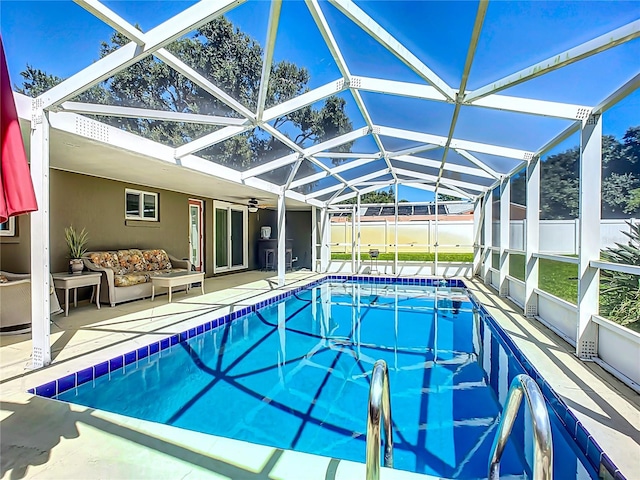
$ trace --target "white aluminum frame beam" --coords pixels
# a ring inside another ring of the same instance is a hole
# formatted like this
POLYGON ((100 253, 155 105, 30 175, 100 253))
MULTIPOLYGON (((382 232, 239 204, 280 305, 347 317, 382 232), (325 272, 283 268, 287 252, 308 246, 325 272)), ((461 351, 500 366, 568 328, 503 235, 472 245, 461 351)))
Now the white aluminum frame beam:
POLYGON ((37 103, 34 99, 33 104, 30 144, 30 163, 31 173, 38 209, 30 214, 30 272, 32 343, 32 359, 31 366, 35 369, 51 364, 50 321, 50 184, 49 180, 50 170, 50 161, 49 140, 50 126, 47 112, 40 108, 34 108, 37 103))
POLYGON ((155 56, 182 75, 197 84, 214 97, 244 117, 254 122, 256 121, 255 114, 248 109, 242 104, 191 67, 186 64, 180 59, 163 48, 155 52, 155 56))
POLYGON ((539 283, 539 261, 535 254, 539 251, 540 239, 540 220, 539 216, 540 206, 540 157, 536 156, 527 166, 526 177, 526 208, 525 253, 525 289, 524 312, 525 316, 530 317, 534 317, 538 315, 538 306, 536 290, 539 283))
POLYGON ((203 136, 190 142, 175 148, 175 157, 178 159, 194 153, 224 141, 238 134, 253 128, 253 125, 247 126, 229 126, 203 136))
MULTIPOLYGON (((370 162, 370 158, 363 158, 334 167, 330 167, 327 171, 320 172, 302 178, 291 183, 290 188, 296 188, 322 179, 328 176, 337 174, 366 164, 370 162)), ((317 157, 318 153, 313 156, 317 157)))
POLYGON ((639 88, 640 88, 640 73, 638 73, 631 78, 617 89, 610 95, 596 105, 593 110, 592 114, 599 114, 603 113, 639 88))
POLYGON ((480 98, 464 106, 474 106, 535 115, 572 120, 582 120, 586 118, 591 114, 593 107, 587 106, 539 100, 495 94, 480 98))
POLYGON ((499 286, 499 296, 504 297, 508 296, 509 292, 509 287, 507 279, 509 272, 509 268, 510 228, 511 183, 509 177, 504 177, 500 186, 500 241, 499 286))
POLYGON ((278 195, 277 210, 278 217, 277 224, 278 229, 277 236, 277 268, 278 286, 281 287, 285 285, 286 261, 286 232, 285 228, 286 222, 286 210, 285 195, 283 194, 278 195))
POLYGON ((327 152, 318 152, 313 155, 317 158, 345 159, 377 159, 381 158, 380 153, 357 153, 327 152))
MULTIPOLYGON (((395 170, 397 174, 415 178, 416 179, 429 181, 434 183, 438 181, 438 177, 434 175, 426 174, 410 170, 396 168, 395 170)), ((484 186, 477 184, 472 184, 465 182, 457 180, 446 178, 445 180, 449 185, 453 185, 469 189, 475 191, 482 192, 489 188, 488 186, 484 186)))
POLYGON ((250 121, 244 118, 239 118, 168 111, 140 108, 118 106, 66 101, 60 107, 66 112, 84 114, 108 116, 127 118, 135 118, 166 121, 171 122, 192 123, 209 125, 232 126, 244 126, 249 125, 250 121))
POLYGON ((474 237, 473 246, 474 250, 473 255, 473 263, 472 276, 478 275, 482 262, 482 257, 481 255, 482 251, 480 243, 481 241, 481 230, 483 225, 484 211, 481 206, 482 204, 482 197, 475 198, 473 214, 474 225, 473 232, 474 230, 473 239, 474 237))
POLYGON ((261 121, 264 112, 272 63, 281 10, 282 0, 272 0, 270 10, 266 42, 264 49, 263 67, 261 76, 261 80, 258 97, 258 106, 256 116, 257 120, 261 121))
POLYGON ((305 198, 311 198, 311 199, 319 197, 343 188, 352 188, 356 187, 361 182, 365 182, 371 179, 377 178, 390 172, 388 169, 383 169, 357 178, 349 181, 345 183, 340 183, 336 185, 314 192, 305 196, 305 198))
MULTIPOLYGON (((635 75, 602 101, 592 110, 592 114, 599 114, 603 113, 611 107, 639 88, 640 88, 640 73, 635 75)), ((541 156, 553 148, 561 143, 575 133, 581 129, 581 122, 576 121, 549 141, 536 151, 536 156, 541 156)))
MULTIPOLYGON (((160 48, 155 52, 155 56, 184 76, 188 78, 200 86, 206 91, 248 119, 255 121, 255 115, 240 103, 225 92, 216 86, 190 66, 186 65, 182 60, 176 57, 164 48, 160 48)), ((140 45, 144 44, 145 38, 142 32, 102 4, 94 0, 74 0, 81 6, 130 39, 140 45)))
MULTIPOLYGON (((454 187, 448 185, 449 188, 443 188, 441 185, 438 189, 438 192, 444 194, 472 200, 477 197, 472 195, 457 191, 458 190, 449 189, 454 187)), ((437 191, 435 185, 430 185, 422 183, 413 183, 404 181, 402 184, 406 186, 427 191, 433 192, 437 191)))
POLYGON ((291 99, 269 108, 264 111, 263 116, 263 121, 267 122, 287 114, 341 92, 346 89, 344 79, 341 78, 323 85, 291 99))
POLYGON ((432 85, 443 95, 452 100, 456 97, 453 89, 381 26, 370 17, 354 3, 346 0, 331 0, 331 3, 347 17, 355 23, 374 39, 420 76, 432 85))
POLYGON ((467 199, 474 200, 477 196, 469 193, 454 185, 448 184, 448 179, 444 178, 441 178, 440 183, 439 191, 448 195, 451 195, 467 199), (445 190, 442 186, 448 187, 445 190))
POLYGON ((462 74, 461 83, 456 97, 456 101, 444 150, 438 176, 438 181, 435 183, 437 188, 443 175, 448 153, 452 143, 453 137, 461 106, 460 101, 465 91, 475 52, 481 31, 488 5, 488 0, 480 0, 475 19, 469 46, 462 74))
POLYGON ((581 145, 579 185, 579 236, 580 242, 578 272, 578 311, 576 341, 576 355, 583 359, 591 359, 597 357, 598 348, 597 343, 598 335, 597 326, 592 320, 593 316, 598 314, 599 304, 599 285, 600 273, 599 269, 592 266, 590 262, 600 260, 600 235, 596 234, 600 231, 601 213, 602 134, 602 115, 593 115, 583 125, 581 133, 581 145))
POLYGON ((292 153, 290 154, 275 160, 267 162, 261 165, 256 166, 241 173, 241 178, 246 179, 260 175, 285 166, 289 165, 298 161, 302 158, 302 155, 298 153, 292 153))
POLYGON ((492 252, 493 241, 492 237, 493 229, 493 190, 489 190, 485 193, 483 206, 484 214, 484 222, 483 226, 484 230, 484 248, 482 258, 482 276, 483 282, 487 285, 491 285, 492 252))
MULTIPOLYGON (((447 163, 444 168, 448 171, 457 172, 479 177, 495 179, 495 177, 482 169, 465 166, 451 163, 447 163)), ((407 163, 439 169, 441 162, 437 160, 429 159, 407 155, 403 155, 399 156, 389 157, 393 160, 401 161, 407 163)))
POLYGON ((640 36, 640 19, 628 24, 544 60, 512 74, 495 81, 466 94, 463 101, 470 102, 483 97, 545 74, 590 56, 631 40, 640 36))
MULTIPOLYGON (((332 203, 339 203, 345 200, 355 197, 359 194, 361 195, 378 190, 381 187, 377 186, 371 186, 361 189, 356 192, 351 192, 337 197, 333 199, 331 203, 327 202, 326 205, 330 205, 332 203)), ((394 181, 390 181, 391 184, 394 181)))
MULTIPOLYGON (((451 142, 450 147, 456 150, 460 149, 467 150, 515 159, 528 161, 533 157, 534 153, 529 151, 510 148, 453 138, 451 142)), ((377 125, 373 128, 378 130, 377 134, 388 136, 445 147, 447 141, 447 137, 440 136, 390 127, 377 125)))
POLYGON ((329 176, 329 172, 323 171, 302 178, 298 180, 292 181, 288 188, 292 189, 297 188, 308 184, 313 183, 329 176))
POLYGON ((502 175, 494 170, 488 166, 483 162, 473 155, 463 149, 454 149, 457 153, 487 173, 492 177, 496 179, 500 179, 502 175))
POLYGON ((388 152, 389 157, 391 158, 404 155, 413 155, 419 153, 436 149, 441 148, 441 145, 420 145, 418 146, 412 147, 397 151, 392 152, 388 152))
MULTIPOLYGON (((327 172, 330 172, 330 168, 326 166, 319 161, 311 155, 306 153, 302 147, 298 145, 285 135, 267 123, 262 123, 261 128, 274 137, 290 148, 295 152, 297 152, 313 163, 321 169, 327 172)), ((335 178, 342 182, 347 183, 338 175, 334 175, 335 178)), ((277 161, 277 159, 273 161, 277 161)))
MULTIPOLYGON (((480 107, 499 110, 549 117, 576 120, 581 120, 587 117, 594 107, 533 99, 519 97, 493 94, 470 102, 462 102, 462 106, 480 107)), ((450 103, 450 100, 442 95, 433 86, 406 82, 389 80, 367 77, 354 76, 349 78, 351 88, 360 91, 388 94, 432 101, 446 102, 450 103)))
POLYGON ((350 78, 350 86, 355 89, 377 93, 389 94, 434 101, 446 102, 450 100, 442 94, 435 88, 429 85, 367 77, 355 76, 350 78))
POLYGON ((246 0, 221 0, 217 2, 199 2, 147 32, 140 40, 144 39, 144 46, 132 41, 90 65, 52 88, 39 97, 43 110, 59 104, 76 96, 102 81, 153 53, 184 35, 226 13, 246 0))
POLYGON ((118 15, 113 11, 97 0, 72 0, 78 5, 111 27, 139 45, 143 45, 146 41, 144 33, 118 15))

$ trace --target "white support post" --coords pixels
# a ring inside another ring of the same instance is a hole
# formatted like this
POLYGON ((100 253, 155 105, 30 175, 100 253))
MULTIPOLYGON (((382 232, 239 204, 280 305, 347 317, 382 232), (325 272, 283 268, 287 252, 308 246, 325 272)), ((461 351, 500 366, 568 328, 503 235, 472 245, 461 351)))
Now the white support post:
POLYGON ((30 214, 31 238, 31 311, 32 333, 32 369, 41 368, 51 363, 50 329, 50 243, 49 214, 50 204, 49 191, 50 185, 49 172, 49 125, 48 114, 41 109, 34 106, 32 115, 30 158, 31 174, 38 206, 38 210, 30 214))
POLYGON ((358 193, 357 196, 357 273, 360 273, 362 260, 361 257, 361 193, 358 193))
POLYGON ((499 296, 506 297, 509 293, 507 277, 509 270, 509 255, 508 250, 510 246, 510 215, 511 193, 511 186, 510 177, 506 176, 502 180, 500 187, 501 194, 500 199, 500 243, 499 286, 499 296))
POLYGON ((482 200, 479 196, 474 203, 473 219, 474 223, 473 231, 474 233, 473 247, 474 245, 473 267, 472 276, 478 275, 482 262, 481 254, 482 250, 481 245, 481 233, 483 217, 482 200))
POLYGON ((527 167, 526 176, 526 216, 525 239, 525 251, 526 255, 525 264, 525 316, 530 317, 535 317, 538 313, 537 295, 534 294, 534 289, 538 288, 539 270, 539 259, 533 255, 539 252, 539 247, 540 237, 539 232, 540 220, 539 216, 540 204, 540 159, 536 156, 532 160, 527 167))
POLYGON ((394 257, 393 274, 398 276, 398 196, 399 192, 398 185, 397 181, 395 182, 394 197, 395 197, 394 204, 394 231, 395 235, 394 242, 394 257))
POLYGON ((582 359, 590 359, 597 356, 597 326, 592 320, 592 315, 598 314, 599 300, 599 269, 590 266, 590 261, 599 261, 600 251, 601 189, 602 137, 602 122, 601 115, 593 115, 583 123, 581 133, 581 144, 579 190, 580 241, 578 283, 578 318, 576 342, 576 355, 582 359))
POLYGON ((436 186, 434 199, 435 201, 435 219, 434 226, 435 224, 434 231, 434 268, 433 275, 438 275, 438 250, 439 244, 438 246, 439 236, 439 220, 438 211, 439 207, 438 196, 438 186, 436 186))
POLYGON ((351 270, 354 275, 356 272, 356 229, 355 225, 356 221, 356 205, 354 204, 352 208, 351 225, 351 270))
POLYGON ((323 207, 321 211, 321 227, 320 244, 321 242, 320 251, 320 271, 325 274, 328 270, 330 253, 329 251, 329 245, 328 245, 331 234, 330 215, 328 211, 327 207, 323 207))
POLYGON ((286 262, 286 215, 285 196, 283 191, 278 197, 277 209, 278 215, 278 230, 277 234, 278 248, 278 253, 277 258, 278 262, 277 266, 278 276, 278 284, 281 288, 285 284, 286 262))
POLYGON ((485 196, 484 207, 484 244, 482 276, 485 284, 491 284, 491 274, 490 269, 492 265, 492 237, 493 215, 492 209, 493 197, 493 191, 489 190, 485 196))
POLYGON ((317 251, 318 239, 317 216, 317 209, 315 206, 311 206, 311 235, 312 239, 311 260, 311 272, 318 272, 317 263, 317 251))

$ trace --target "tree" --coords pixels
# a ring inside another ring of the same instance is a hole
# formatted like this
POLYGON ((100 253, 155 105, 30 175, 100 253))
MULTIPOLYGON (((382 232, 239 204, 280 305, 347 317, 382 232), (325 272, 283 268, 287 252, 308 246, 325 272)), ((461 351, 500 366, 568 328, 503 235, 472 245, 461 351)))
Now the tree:
POLYGON ((461 201, 461 198, 455 196, 444 194, 438 193, 438 200, 441 201, 461 201))
MULTIPOLYGON (((260 88, 263 52, 260 45, 222 16, 200 27, 190 36, 186 36, 165 47, 172 53, 249 109, 256 111, 260 88)), ((148 56, 84 93, 74 100, 122 106, 139 107, 160 110, 232 117, 242 116, 210 94, 201 87, 154 57, 148 56)), ((272 124, 301 147, 321 142, 352 130, 352 125, 345 111, 346 102, 341 98, 334 96, 326 99, 321 107, 309 106, 273 120, 272 124)), ((197 152, 199 156, 241 170, 289 154, 291 149, 258 127, 197 152)), ((102 121, 150 139, 175 147, 184 144, 221 128, 216 126, 133 118, 97 117, 102 121)), ((266 109, 308 91, 309 74, 307 70, 287 61, 272 62, 266 101, 266 109)), ((63 80, 28 66, 21 74, 24 78, 23 86, 19 91, 34 98, 63 80)), ((130 41, 116 31, 108 42, 102 42, 100 53, 102 58, 130 41)), ((279 184, 284 183, 292 166, 271 173, 269 180, 279 184)), ((308 162, 303 162, 299 176, 312 173, 308 162)), ((351 143, 340 146, 339 152, 350 151, 351 143)))
MULTIPOLYGON (((640 186, 640 127, 630 127, 623 137, 623 143, 608 135, 602 137, 602 217, 607 218, 618 218, 627 216, 640 215, 640 206, 633 202, 633 191, 640 186)), ((578 216, 579 163, 580 153, 578 146, 550 156, 541 165, 541 183, 540 187, 541 219, 572 219, 578 216)), ((525 205, 525 174, 514 177, 512 188, 512 202, 525 205)))
MULTIPOLYGON (((393 189, 390 187, 388 191, 380 191, 370 192, 366 193, 361 196, 361 204, 376 204, 391 203, 395 203, 395 195, 393 189)), ((357 199, 358 198, 354 197, 340 202, 342 204, 353 204, 357 203, 357 199)), ((400 202, 406 202, 406 200, 400 200, 400 202)))

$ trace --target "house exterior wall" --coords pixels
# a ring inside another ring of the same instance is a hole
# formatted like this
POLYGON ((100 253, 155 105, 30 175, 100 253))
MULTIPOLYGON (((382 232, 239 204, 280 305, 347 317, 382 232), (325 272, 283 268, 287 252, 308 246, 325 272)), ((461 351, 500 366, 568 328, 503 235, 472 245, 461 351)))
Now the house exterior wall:
MULTIPOLYGON (((77 230, 86 229, 89 237, 88 250, 112 250, 126 248, 162 248, 178 258, 186 258, 188 254, 188 198, 196 198, 204 201, 204 243, 205 271, 210 276, 213 271, 213 223, 212 218, 213 200, 160 189, 52 169, 50 173, 50 267, 52 272, 66 271, 68 267, 67 249, 64 237, 64 228, 72 224, 77 230), (125 188, 158 193, 159 222, 125 220, 125 188)), ((16 237, 0 237, 0 269, 18 273, 28 273, 30 269, 30 223, 28 214, 17 218, 16 237)))

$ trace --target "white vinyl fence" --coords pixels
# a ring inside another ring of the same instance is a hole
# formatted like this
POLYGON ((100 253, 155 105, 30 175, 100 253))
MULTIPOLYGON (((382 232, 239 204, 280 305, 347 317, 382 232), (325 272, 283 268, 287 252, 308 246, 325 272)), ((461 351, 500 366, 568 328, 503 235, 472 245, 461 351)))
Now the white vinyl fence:
MULTIPOLYGON (((577 220, 540 220, 540 252, 568 255, 577 255, 579 242, 579 225, 577 220)), ((403 252, 433 252, 436 241, 435 221, 431 220, 398 222, 398 251, 403 252)), ((463 221, 439 221, 438 226, 437 242, 439 246, 439 252, 453 252, 468 253, 473 251, 473 222, 469 220, 463 221)), ((393 252, 395 243, 395 227, 393 221, 376 221, 361 223, 361 247, 363 252, 375 247, 382 252, 393 252)), ((617 243, 627 244, 628 239, 623 232, 629 232, 629 226, 623 219, 602 220, 600 230, 600 248, 612 247, 617 243)), ((350 253, 352 242, 352 227, 350 221, 331 223, 331 251, 335 253, 350 253)), ((510 225, 510 249, 525 250, 524 240, 526 231, 526 220, 511 220, 510 225)), ((493 222, 494 247, 499 239, 499 222, 493 222)), ((640 220, 632 219, 636 225, 640 220)))

